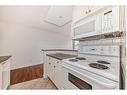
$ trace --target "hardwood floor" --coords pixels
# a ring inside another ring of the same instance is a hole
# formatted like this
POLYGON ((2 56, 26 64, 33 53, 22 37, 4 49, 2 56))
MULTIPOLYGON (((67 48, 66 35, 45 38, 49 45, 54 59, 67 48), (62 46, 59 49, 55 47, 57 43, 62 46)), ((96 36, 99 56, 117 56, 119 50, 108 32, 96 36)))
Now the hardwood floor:
POLYGON ((20 68, 12 70, 11 71, 11 85, 23 82, 35 79, 40 78, 44 77, 43 76, 43 64, 39 64, 37 65, 26 67, 20 68))

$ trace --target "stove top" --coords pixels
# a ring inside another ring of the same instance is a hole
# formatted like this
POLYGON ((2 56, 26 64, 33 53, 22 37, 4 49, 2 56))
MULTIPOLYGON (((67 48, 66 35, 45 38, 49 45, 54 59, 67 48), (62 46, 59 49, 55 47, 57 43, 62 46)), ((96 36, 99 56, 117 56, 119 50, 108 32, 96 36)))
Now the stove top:
POLYGON ((108 69, 109 69, 109 67, 101 64, 95 63, 91 63, 87 65, 91 66, 90 67, 103 70, 108 69))
POLYGON ((91 56, 91 55, 89 56, 85 55, 85 56, 73 57, 75 58, 70 58, 62 60, 64 63, 69 65, 74 66, 81 69, 90 71, 91 72, 95 73, 102 76, 115 80, 117 80, 119 79, 115 76, 118 76, 119 70, 118 71, 119 67, 119 60, 117 58, 111 57, 99 56, 101 57, 95 56, 91 56), (81 57, 81 59, 83 58, 84 60, 80 60, 79 61, 80 57, 81 57))

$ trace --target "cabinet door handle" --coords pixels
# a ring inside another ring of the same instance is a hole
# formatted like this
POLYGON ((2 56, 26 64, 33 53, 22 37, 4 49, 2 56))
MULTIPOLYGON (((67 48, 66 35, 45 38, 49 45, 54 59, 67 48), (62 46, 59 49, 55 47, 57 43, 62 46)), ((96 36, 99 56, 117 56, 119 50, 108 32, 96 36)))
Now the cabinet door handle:
POLYGON ((91 12, 91 10, 88 11, 91 12))
POLYGON ((97 50, 95 49, 90 49, 93 50, 97 50))

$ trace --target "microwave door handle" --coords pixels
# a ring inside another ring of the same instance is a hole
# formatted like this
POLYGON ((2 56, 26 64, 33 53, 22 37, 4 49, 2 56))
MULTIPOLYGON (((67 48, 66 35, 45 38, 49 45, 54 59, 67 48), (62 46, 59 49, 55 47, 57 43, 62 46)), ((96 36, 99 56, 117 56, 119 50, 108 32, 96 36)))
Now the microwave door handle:
POLYGON ((106 15, 112 12, 112 10, 109 11, 104 13, 104 15, 106 15))

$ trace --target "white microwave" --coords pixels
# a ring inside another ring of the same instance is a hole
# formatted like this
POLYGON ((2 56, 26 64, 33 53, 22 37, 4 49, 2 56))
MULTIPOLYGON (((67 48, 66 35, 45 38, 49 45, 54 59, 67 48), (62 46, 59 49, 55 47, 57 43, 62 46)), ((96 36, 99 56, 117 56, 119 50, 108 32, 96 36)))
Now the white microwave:
POLYGON ((102 33, 106 33, 120 31, 120 25, 119 27, 120 21, 119 23, 120 19, 119 17, 120 13, 119 12, 120 8, 118 7, 111 7, 113 8, 106 9, 102 14, 102 33))
POLYGON ((106 8, 101 12, 96 15, 85 18, 81 20, 77 23, 75 24, 73 28, 74 34, 74 39, 85 38, 83 37, 88 37, 96 35, 100 35, 106 33, 114 32, 119 31, 119 19, 120 21, 119 14, 119 7, 108 7, 110 8, 106 8))
POLYGON ((82 20, 75 25, 73 29, 74 33, 74 37, 77 39, 79 38, 86 37, 93 35, 95 35, 100 32, 101 32, 101 26, 100 28, 101 24, 101 15, 96 15, 98 16, 94 16, 86 18, 83 20, 82 20))

